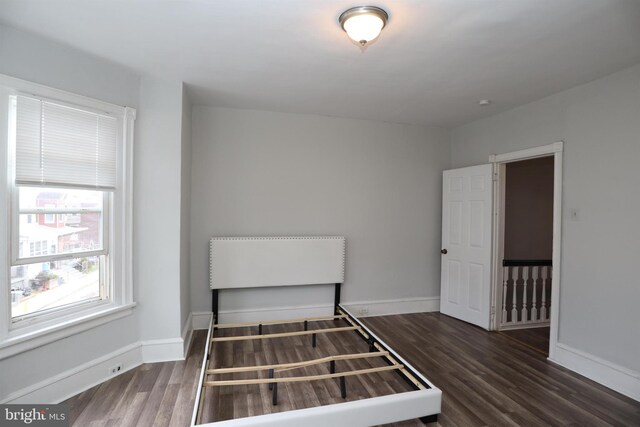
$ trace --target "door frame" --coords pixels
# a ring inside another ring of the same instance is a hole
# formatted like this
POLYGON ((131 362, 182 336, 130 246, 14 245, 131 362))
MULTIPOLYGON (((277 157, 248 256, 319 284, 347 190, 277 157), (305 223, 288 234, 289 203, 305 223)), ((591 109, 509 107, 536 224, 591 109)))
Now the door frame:
POLYGON ((549 359, 554 359, 558 340, 560 293, 562 204, 562 168, 564 141, 559 141, 551 144, 502 154, 493 154, 489 156, 489 161, 493 166, 494 213, 493 220, 492 243, 492 268, 491 295, 492 299, 491 316, 491 330, 498 330, 497 307, 501 310, 500 291, 502 271, 501 263, 504 253, 504 210, 505 178, 506 164, 513 162, 548 156, 554 156, 553 228, 552 271, 552 282, 550 316, 549 359))

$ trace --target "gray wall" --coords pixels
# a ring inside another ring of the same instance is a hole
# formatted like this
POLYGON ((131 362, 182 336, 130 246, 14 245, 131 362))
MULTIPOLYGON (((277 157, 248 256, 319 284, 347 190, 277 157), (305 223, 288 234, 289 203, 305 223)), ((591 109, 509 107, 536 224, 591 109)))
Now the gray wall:
POLYGON ((119 65, 55 42, 45 38, 5 26, 0 24, 0 73, 40 84, 124 106, 137 107, 138 101, 139 76, 131 70, 119 65))
POLYGON ((181 207, 180 212, 180 299, 181 323, 183 330, 191 312, 190 291, 190 222, 191 200, 191 134, 192 108, 190 104, 185 86, 183 84, 182 97, 182 123, 181 146, 181 179, 180 202, 181 207))
MULTIPOLYGON (((15 30, 4 26, 0 26, 0 73, 122 105, 137 106, 139 77, 127 69, 30 34, 15 30)), ((114 351, 137 341, 139 332, 135 314, 67 338, 20 354, 0 361, 0 399, 11 393, 114 351)))
POLYGON ((134 192, 134 220, 133 237, 135 254, 134 275, 135 292, 140 323, 141 340, 176 338, 181 335, 180 307, 181 196, 182 108, 182 83, 143 76, 140 90, 140 108, 137 115, 134 166, 135 183, 134 192))
POLYGON ((640 320, 637 262, 640 258, 640 228, 638 224, 640 209, 638 162, 640 158, 640 64, 592 82, 486 119, 457 128, 452 133, 452 162, 455 167, 487 163, 490 153, 502 153, 552 143, 562 139, 565 143, 563 197, 561 293, 560 297, 559 342, 633 370, 640 371, 640 341, 638 331, 640 320), (572 208, 579 209, 579 221, 569 221, 568 212, 572 208))
MULTIPOLYGON (((448 132, 441 129, 318 116, 200 107, 194 107, 193 118, 191 233, 191 257, 192 311, 210 311, 210 292, 208 288, 208 240, 210 236, 343 235, 347 237, 346 283, 343 289, 343 302, 369 301, 438 296, 440 270, 441 172, 449 167, 448 132)), ((270 289, 221 292, 221 310, 247 309, 296 305, 332 304, 332 288, 324 286, 293 289, 270 289)))
POLYGON ((509 163, 506 166, 505 219, 504 259, 552 259, 553 229, 553 196, 554 174, 554 161, 553 156, 509 163))

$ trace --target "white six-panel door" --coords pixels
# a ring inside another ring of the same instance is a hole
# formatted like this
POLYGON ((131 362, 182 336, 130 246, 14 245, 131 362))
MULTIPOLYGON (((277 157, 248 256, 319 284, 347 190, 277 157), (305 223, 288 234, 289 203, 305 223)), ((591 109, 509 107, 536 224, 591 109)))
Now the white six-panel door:
POLYGON ((464 321, 474 324, 486 329, 490 328, 491 290, 490 281, 491 277, 492 223, 491 217, 493 204, 492 165, 488 164, 458 169, 443 171, 443 193, 441 287, 441 312, 464 321))

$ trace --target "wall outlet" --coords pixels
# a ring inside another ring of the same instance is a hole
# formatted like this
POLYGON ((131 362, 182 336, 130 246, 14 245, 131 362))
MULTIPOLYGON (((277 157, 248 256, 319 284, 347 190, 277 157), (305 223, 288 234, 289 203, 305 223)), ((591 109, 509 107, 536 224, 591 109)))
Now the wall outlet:
POLYGON ((369 309, 367 308, 361 308, 358 310, 358 314, 362 316, 369 314, 369 309))
POLYGON ((122 372, 123 367, 122 364, 117 364, 119 365, 114 366, 109 369, 109 374, 112 375, 116 375, 122 372))

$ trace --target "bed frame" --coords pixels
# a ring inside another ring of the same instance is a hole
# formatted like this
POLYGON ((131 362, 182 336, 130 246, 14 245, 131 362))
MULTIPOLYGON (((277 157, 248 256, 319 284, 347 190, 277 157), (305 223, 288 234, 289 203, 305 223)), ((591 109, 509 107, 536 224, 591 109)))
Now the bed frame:
POLYGON ((205 424, 213 426, 273 426, 292 427, 301 425, 310 426, 370 426, 418 418, 425 423, 435 422, 441 409, 442 393, 421 374, 340 303, 341 286, 344 281, 345 237, 247 237, 212 238, 210 242, 210 286, 212 290, 212 316, 208 331, 191 424, 200 425, 205 389, 209 387, 219 387, 256 384, 263 385, 270 392, 273 406, 278 404, 278 383, 338 379, 342 398, 347 396, 346 377, 388 371, 392 371, 409 384, 414 391, 400 393, 317 407, 242 418, 205 424), (222 289, 274 286, 311 285, 334 284, 334 310, 331 316, 283 320, 221 324, 219 318, 218 291, 222 289), (316 334, 352 333, 353 331, 369 345, 369 352, 333 355, 316 359, 290 363, 254 366, 213 368, 213 347, 216 342, 274 339, 293 336, 310 336, 311 346, 316 347, 316 334), (387 366, 335 373, 336 361, 382 357, 387 366), (319 364, 328 364, 328 374, 278 377, 278 372, 319 364), (238 372, 257 372, 268 371, 268 378, 233 380, 207 380, 208 376, 238 372), (258 334, 234 336, 214 337, 214 331, 227 328, 256 328, 258 334), (263 325, 294 324, 302 325, 302 331, 263 334, 263 325), (308 324, 325 320, 344 321, 344 326, 310 330, 308 324))

